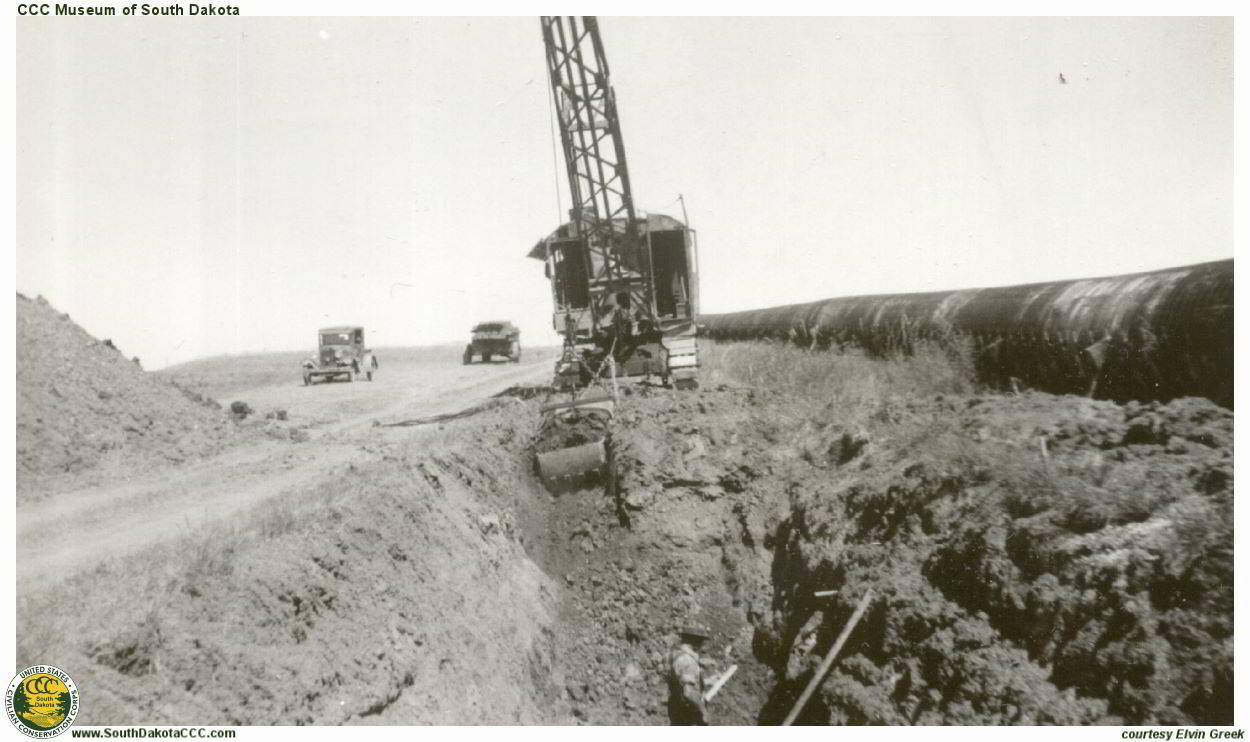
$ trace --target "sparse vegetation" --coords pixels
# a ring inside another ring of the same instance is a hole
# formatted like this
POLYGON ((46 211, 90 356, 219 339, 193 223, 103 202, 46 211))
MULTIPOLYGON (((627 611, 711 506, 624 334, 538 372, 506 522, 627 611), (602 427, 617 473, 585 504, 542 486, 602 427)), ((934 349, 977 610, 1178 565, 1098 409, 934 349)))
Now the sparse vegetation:
POLYGON ((939 394, 966 394, 975 391, 973 367, 964 343, 915 342, 910 353, 900 352, 885 358, 875 358, 856 348, 838 350, 808 350, 791 344, 776 342, 703 342, 701 350, 705 384, 730 382, 826 403, 856 405, 903 398, 924 398, 939 394))
MULTIPOLYGON (((459 452, 477 449, 472 428, 433 448, 426 439, 407 441, 366 462, 358 460, 312 487, 295 488, 213 525, 189 527, 179 537, 100 564, 96 569, 19 595, 17 657, 67 667, 96 700, 82 709, 85 723, 337 723, 390 710, 384 719, 433 723, 548 723, 564 719, 550 671, 551 587, 513 540, 512 514, 497 509, 513 500, 511 485, 521 461, 515 448, 461 464, 459 452), (236 689, 270 677, 293 678, 239 704, 236 689), (477 618, 467 626, 462 621, 467 610, 477 618)), ((510 405, 484 414, 499 419, 510 405)))

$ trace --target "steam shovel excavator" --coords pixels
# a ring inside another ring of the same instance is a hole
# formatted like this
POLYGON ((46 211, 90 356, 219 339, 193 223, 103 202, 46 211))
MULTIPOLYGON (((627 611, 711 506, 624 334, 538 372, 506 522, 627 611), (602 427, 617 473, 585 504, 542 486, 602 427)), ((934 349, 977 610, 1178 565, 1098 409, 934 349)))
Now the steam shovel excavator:
POLYGON ((568 398, 545 407, 537 446, 537 469, 552 490, 611 469, 611 424, 618 379, 641 379, 679 388, 697 387, 698 359, 695 320, 698 302, 696 233, 684 223, 661 213, 640 216, 634 205, 614 92, 596 17, 543 17, 541 23, 547 64, 571 199, 570 220, 534 246, 528 256, 544 261, 554 301, 553 327, 563 338, 563 352, 555 368, 554 388, 568 398))

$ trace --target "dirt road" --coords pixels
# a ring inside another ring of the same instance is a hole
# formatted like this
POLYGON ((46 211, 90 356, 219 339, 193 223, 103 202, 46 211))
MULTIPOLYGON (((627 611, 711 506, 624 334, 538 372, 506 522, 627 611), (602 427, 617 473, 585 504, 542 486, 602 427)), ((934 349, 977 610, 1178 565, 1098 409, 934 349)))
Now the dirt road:
MULTIPOLYGON (((129 472, 17 507, 19 594, 55 578, 64 578, 159 541, 185 535, 281 493, 311 487, 331 473, 380 456, 379 448, 389 440, 429 434, 426 427, 388 428, 374 425, 452 412, 470 406, 513 385, 544 382, 551 371, 552 353, 528 353, 523 362, 461 365, 456 349, 398 350, 381 355, 383 364, 372 382, 327 383, 303 387, 293 365, 282 355, 250 359, 251 371, 208 390, 221 401, 245 400, 261 417, 268 411, 285 410, 288 418, 283 427, 309 437, 300 442, 257 435, 214 456, 171 468, 129 472)), ((171 375, 184 377, 214 370, 192 368, 171 375)), ((219 358, 202 364, 247 364, 219 358)))

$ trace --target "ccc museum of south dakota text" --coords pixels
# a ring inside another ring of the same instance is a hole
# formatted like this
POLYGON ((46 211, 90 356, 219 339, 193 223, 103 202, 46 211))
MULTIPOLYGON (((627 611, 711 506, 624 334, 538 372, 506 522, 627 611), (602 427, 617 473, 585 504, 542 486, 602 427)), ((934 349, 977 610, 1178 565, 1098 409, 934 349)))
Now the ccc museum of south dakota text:
POLYGON ((18 4, 18 16, 114 16, 118 15, 131 16, 237 16, 241 13, 237 6, 204 4, 176 4, 160 6, 155 5, 135 3, 118 7, 108 6, 82 6, 65 4, 31 3, 18 4))

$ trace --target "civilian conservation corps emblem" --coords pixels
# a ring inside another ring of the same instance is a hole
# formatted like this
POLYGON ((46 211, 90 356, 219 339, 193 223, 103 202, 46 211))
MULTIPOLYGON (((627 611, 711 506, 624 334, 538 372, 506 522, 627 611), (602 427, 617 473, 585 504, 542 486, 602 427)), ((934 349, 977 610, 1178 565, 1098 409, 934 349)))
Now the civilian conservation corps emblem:
POLYGON ((6 716, 23 733, 33 738, 44 739, 54 737, 65 731, 72 723, 79 709, 79 693, 71 678, 60 669, 52 666, 36 665, 21 671, 9 684, 5 696, 6 716))

